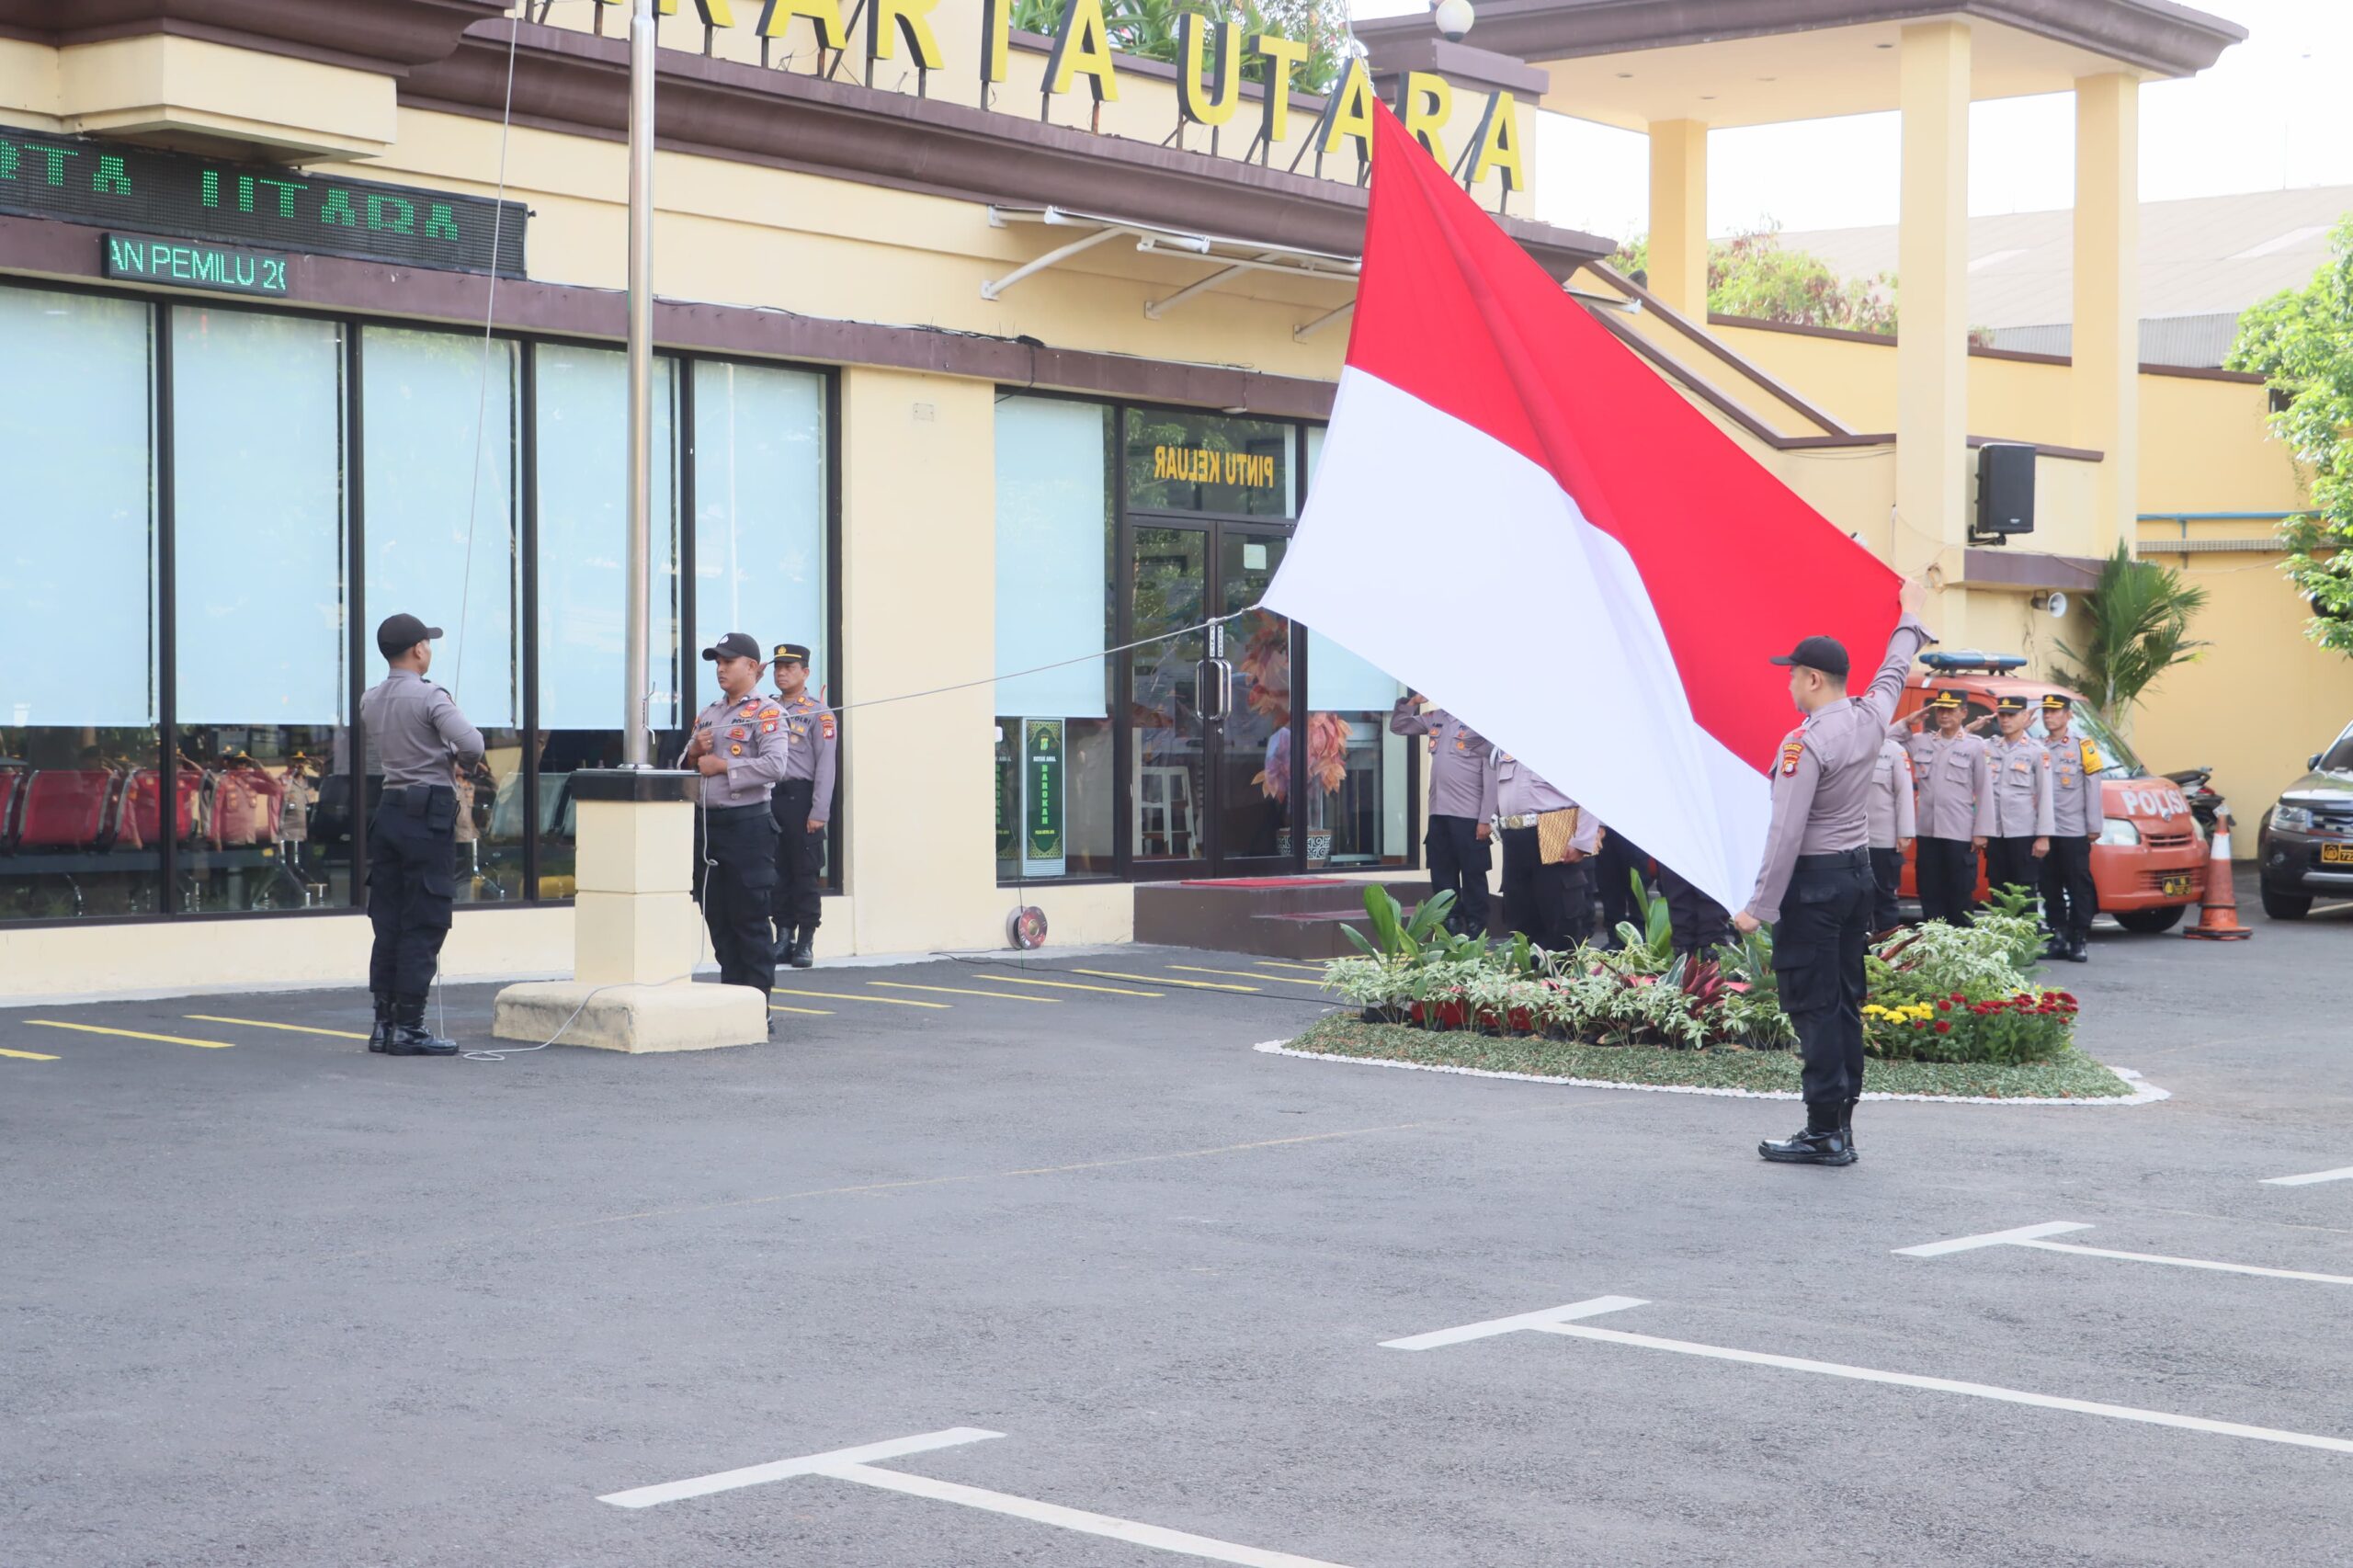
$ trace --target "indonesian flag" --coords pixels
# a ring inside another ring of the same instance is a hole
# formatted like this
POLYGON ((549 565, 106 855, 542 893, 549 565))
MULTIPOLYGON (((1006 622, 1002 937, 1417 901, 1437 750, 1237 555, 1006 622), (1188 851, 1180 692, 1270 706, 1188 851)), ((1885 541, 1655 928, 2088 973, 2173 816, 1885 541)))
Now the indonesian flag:
POLYGON ((1346 364, 1303 517, 1264 602, 1389 671, 1516 756, 1732 911, 1746 905, 1763 854, 1778 744, 1797 722, 1783 669, 1768 663, 1811 633, 1838 637, 1867 682, 1899 614, 1899 577, 1777 480, 1575 302, 1382 109, 1378 112, 1366 252, 1346 364))

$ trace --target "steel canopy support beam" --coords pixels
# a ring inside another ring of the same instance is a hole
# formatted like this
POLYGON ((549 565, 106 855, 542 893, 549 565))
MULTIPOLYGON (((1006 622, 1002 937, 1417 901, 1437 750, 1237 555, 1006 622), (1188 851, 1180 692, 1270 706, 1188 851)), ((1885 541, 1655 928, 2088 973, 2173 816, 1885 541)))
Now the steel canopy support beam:
POLYGON ((983 282, 980 290, 983 299, 994 301, 1024 279, 1112 238, 1135 234, 1133 230, 1114 226, 1102 229, 1049 252, 998 278, 983 282))
POLYGON ((1304 342, 1329 326, 1347 316, 1355 310, 1357 301, 1352 300, 1295 329, 1292 335, 1294 341, 1304 342))

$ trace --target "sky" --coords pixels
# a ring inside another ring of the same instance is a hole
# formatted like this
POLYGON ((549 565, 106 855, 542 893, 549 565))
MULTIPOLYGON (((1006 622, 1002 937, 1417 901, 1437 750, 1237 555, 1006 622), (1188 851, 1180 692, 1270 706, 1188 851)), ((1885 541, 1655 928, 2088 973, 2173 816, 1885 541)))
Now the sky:
MULTIPOLYGON (((2251 36, 2196 79, 2150 84, 2142 89, 2141 189, 2144 201, 2353 182, 2353 136, 2344 133, 2343 93, 2353 77, 2353 0, 2190 0, 2194 6, 2245 26, 2251 36)), ((1790 231, 1892 224, 1898 217, 1900 132, 1897 116, 1892 113, 1714 131, 1710 138, 1710 228, 1720 235, 1774 222, 1790 231)), ((1647 230, 1646 142, 1640 134, 1550 114, 1541 116, 1534 158, 1538 216, 1557 224, 1624 239, 1647 230)), ((2069 95, 1977 103, 1972 109, 1970 210, 1977 215, 2068 208, 2073 202, 2073 108, 2069 95)), ((1356 0, 1360 17, 1420 9, 1417 0, 1356 0)))

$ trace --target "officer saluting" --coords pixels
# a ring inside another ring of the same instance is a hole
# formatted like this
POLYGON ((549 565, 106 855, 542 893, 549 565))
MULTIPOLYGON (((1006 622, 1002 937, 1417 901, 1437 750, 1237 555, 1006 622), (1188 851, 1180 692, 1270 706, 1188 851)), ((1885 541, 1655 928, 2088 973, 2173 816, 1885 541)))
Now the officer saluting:
POLYGON ((2052 813, 2050 850, 2040 864, 2045 919, 2052 934, 2046 956, 2086 963, 2088 931, 2098 903, 2090 866, 2090 851, 2104 826, 2099 771, 2102 761, 2095 745, 2071 733, 2071 699, 2060 693, 2046 693, 2040 700, 2044 728, 2038 737, 2050 756, 2052 813))
POLYGON ((1878 892, 1873 913, 1873 931, 1884 934, 1900 924, 1900 882, 1904 856, 1916 837, 1915 782, 1908 753, 1894 737, 1882 737, 1868 797, 1869 843, 1878 892))
POLYGON ((1393 734, 1430 736, 1431 771, 1426 845, 1432 895, 1451 891, 1457 899, 1446 924, 1456 933, 1485 935, 1488 928, 1488 871, 1491 865, 1491 820, 1495 814, 1494 773, 1488 765, 1493 744, 1441 708, 1417 712, 1427 699, 1415 692, 1397 700, 1388 726, 1393 734))
POLYGON ((431 1034, 423 1022, 426 998, 453 915, 457 801, 453 767, 479 764, 484 754, 483 737, 461 714, 449 692, 426 681, 434 643, 444 631, 404 612, 381 621, 376 642, 389 666, 385 679, 361 695, 360 724, 381 758, 384 786, 369 827, 368 910, 374 935, 369 980, 376 1011, 369 1051, 399 1055, 450 1055, 459 1046, 431 1034))
POLYGON ((730 632, 701 653, 715 665, 722 696, 699 714, 681 764, 703 774, 697 858, 707 862, 697 887, 723 983, 752 986, 766 995, 773 989, 774 967, 769 925, 771 895, 777 881, 777 826, 769 807, 771 790, 785 770, 787 747, 781 708, 756 693, 762 665, 757 642, 743 632, 730 632))
POLYGON ((779 832, 777 860, 779 876, 772 904, 775 931, 774 960, 796 968, 812 967, 813 937, 823 916, 819 870, 823 836, 830 818, 836 774, 837 718, 807 691, 810 649, 787 642, 773 648, 773 671, 789 744, 783 778, 770 800, 779 832))
POLYGON ((1904 742, 1911 760, 1917 788, 1915 869, 1923 919, 1968 926, 1977 875, 1977 857, 1992 831, 1993 818, 1986 743, 1961 726, 1963 700, 1958 692, 1939 690, 1926 705, 1933 728, 1915 732, 1903 721, 1891 725, 1886 733, 1904 742))
POLYGON ((2022 696, 2006 695, 1995 699, 1999 736, 1986 744, 1993 825, 1985 845, 1989 884, 2033 891, 2040 883, 2039 860, 2048 853, 2053 830, 2049 759, 2042 743, 2028 733, 2028 703, 2022 696))
POLYGON ((1904 589, 1904 612, 1867 694, 1847 697, 1847 653, 1834 638, 1808 637, 1777 664, 1790 666, 1791 698, 1806 718, 1784 741, 1774 764, 1771 825, 1755 893, 1733 923, 1742 933, 1774 925, 1774 961, 1781 1000, 1800 1039, 1807 1126, 1790 1139, 1758 1144, 1767 1161, 1845 1165, 1856 1162, 1850 1119, 1863 1082, 1865 958, 1876 885, 1868 848, 1867 799, 1880 747, 1907 671, 1920 648, 1935 640, 1913 612, 1922 589, 1908 581, 1904 589))

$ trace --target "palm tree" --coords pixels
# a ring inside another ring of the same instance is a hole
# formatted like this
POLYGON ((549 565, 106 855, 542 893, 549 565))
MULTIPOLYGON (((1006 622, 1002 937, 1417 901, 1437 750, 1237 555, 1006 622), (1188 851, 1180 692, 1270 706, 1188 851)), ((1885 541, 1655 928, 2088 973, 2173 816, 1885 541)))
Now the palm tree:
POLYGON ((2188 637, 2188 621, 2207 604, 2208 589, 2188 585, 2179 572, 2132 558, 2129 544, 2120 540, 2085 602, 2089 633, 2082 651, 2060 642, 2058 650, 2077 666, 2059 676, 2088 698, 2129 737, 2131 711, 2143 694, 2167 668, 2197 659, 2207 642, 2188 637))

